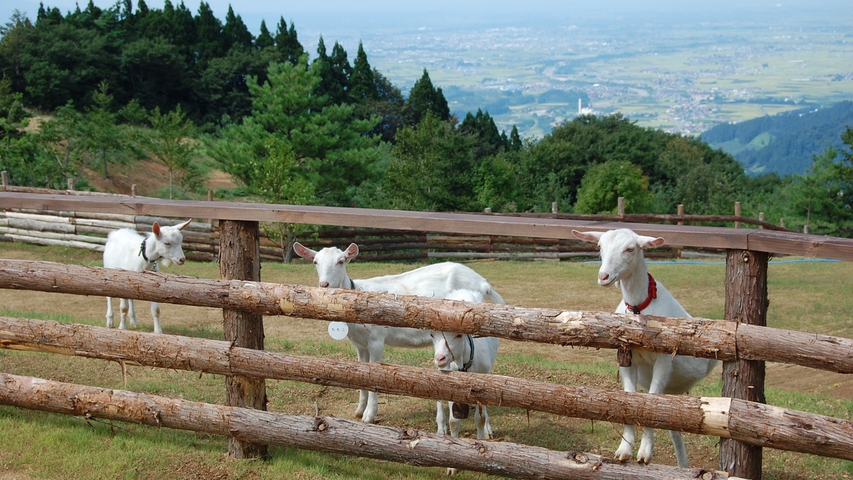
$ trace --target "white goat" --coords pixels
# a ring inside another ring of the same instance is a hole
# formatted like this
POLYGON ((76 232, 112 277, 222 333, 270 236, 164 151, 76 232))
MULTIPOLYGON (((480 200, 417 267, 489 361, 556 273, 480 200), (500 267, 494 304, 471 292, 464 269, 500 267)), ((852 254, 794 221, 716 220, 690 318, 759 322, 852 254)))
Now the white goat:
MULTIPOLYGON (((493 337, 475 337, 469 334, 431 331, 430 335, 434 348, 434 364, 442 371, 457 371, 481 373, 491 373, 497 354, 500 339, 493 337)), ((492 430, 490 426, 488 414, 485 406, 478 405, 475 411, 475 417, 478 439, 488 439, 492 437, 492 430)), ((448 299, 479 303, 483 301, 483 296, 481 292, 460 289, 449 293, 446 298, 448 299)), ((447 419, 443 406, 444 402, 438 400, 436 420, 439 434, 447 434, 447 419)), ((458 437, 461 425, 461 419, 467 417, 467 409, 463 406, 462 413, 458 418, 452 414, 449 421, 451 436, 458 437)), ((448 408, 453 414, 454 410, 454 402, 448 401, 448 408)))
MULTIPOLYGON (((167 268, 171 263, 182 265, 185 261, 182 245, 183 236, 181 230, 190 224, 191 219, 178 225, 161 227, 157 222, 153 223, 152 231, 142 235, 130 228, 126 228, 110 232, 105 245, 103 259, 104 267, 141 272, 146 270, 159 271, 158 263, 167 268)), ((132 326, 138 326, 133 300, 121 298, 120 303, 120 329, 126 329, 128 318, 132 326)), ((162 333, 159 303, 151 302, 151 312, 154 323, 154 333, 162 333)), ((106 325, 109 329, 114 326, 114 316, 111 297, 107 297, 106 325)))
MULTIPOLYGON (((320 287, 341 288, 406 295, 416 295, 428 297, 446 298, 449 293, 458 289, 466 289, 481 293, 483 298, 493 303, 505 303, 503 299, 491 286, 488 281, 467 266, 450 262, 433 264, 400 274, 353 280, 347 274, 345 266, 359 254, 358 246, 353 243, 344 251, 332 246, 315 251, 296 242, 293 246, 295 252, 301 257, 313 261, 318 274, 320 287)), ((432 341, 428 331, 413 328, 366 325, 348 323, 347 337, 356 349, 358 360, 376 363, 383 361, 384 346, 415 348, 430 346, 432 341)), ((355 415, 367 423, 374 423, 378 409, 378 398, 376 392, 360 389, 359 401, 355 415)))
MULTIPOLYGON (((581 232, 573 230, 573 235, 579 239, 599 243, 601 263, 597 282, 602 286, 608 286, 618 282, 622 291, 622 300, 615 313, 629 313, 673 317, 690 317, 686 311, 665 287, 648 273, 642 249, 660 247, 665 239, 639 235, 628 229, 618 229, 605 232, 581 232)), ((652 352, 641 349, 632 349, 632 362, 630 367, 619 367, 624 391, 634 393, 639 386, 652 394, 683 394, 708 375, 720 362, 716 360, 652 352)), ((636 434, 634 425, 625 425, 621 443, 614 456, 621 462, 631 458, 636 434)), ((652 458, 654 443, 654 430, 644 426, 637 456, 638 462, 649 464, 652 458)), ((684 441, 680 432, 670 431, 679 467, 687 468, 688 460, 684 441)))

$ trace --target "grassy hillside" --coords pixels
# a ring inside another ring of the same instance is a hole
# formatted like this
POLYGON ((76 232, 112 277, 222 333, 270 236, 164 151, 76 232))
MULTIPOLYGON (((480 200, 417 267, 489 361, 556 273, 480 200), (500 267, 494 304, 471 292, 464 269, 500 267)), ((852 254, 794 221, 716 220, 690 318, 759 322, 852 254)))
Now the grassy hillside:
POLYGON ((845 101, 826 107, 810 107, 793 111, 732 124, 721 124, 702 134, 701 138, 715 148, 721 148, 742 163, 747 172, 753 174, 776 172, 781 175, 792 174, 802 174, 808 169, 814 156, 822 154, 828 147, 845 148, 840 137, 847 126, 853 125, 853 102, 845 101))

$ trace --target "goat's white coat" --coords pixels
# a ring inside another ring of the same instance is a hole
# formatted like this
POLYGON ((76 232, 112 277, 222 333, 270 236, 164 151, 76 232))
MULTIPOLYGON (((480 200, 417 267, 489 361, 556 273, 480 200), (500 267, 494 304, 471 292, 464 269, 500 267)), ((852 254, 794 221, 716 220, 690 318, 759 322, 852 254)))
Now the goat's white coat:
MULTIPOLYGON (((358 246, 353 243, 344 251, 334 247, 328 247, 315 251, 295 242, 292 248, 301 257, 313 261, 316 268, 320 287, 353 289, 367 291, 440 298, 446 298, 453 290, 464 289, 479 292, 487 302, 504 304, 504 300, 491 286, 487 280, 468 267, 457 263, 448 262, 429 265, 405 273, 362 279, 350 279, 346 271, 346 265, 359 254, 358 246)), ((356 349, 358 360, 375 363, 382 362, 385 346, 415 348, 431 346, 432 341, 428 331, 412 328, 379 326, 348 323, 347 337, 356 349)), ((374 423, 378 409, 378 398, 376 392, 360 389, 359 401, 355 415, 367 423, 374 423)))
MULTIPOLYGON (((103 255, 104 267, 139 272, 148 270, 159 271, 158 262, 167 268, 172 262, 181 265, 186 261, 182 248, 183 237, 181 230, 190 224, 191 219, 178 225, 161 227, 156 221, 152 227, 152 231, 142 235, 130 228, 116 230, 109 233, 103 255), (142 255, 143 240, 146 259, 142 255)), ((133 300, 121 298, 120 303, 120 329, 127 329, 129 320, 131 326, 138 326, 133 300)), ((158 302, 151 302, 151 312, 153 319, 155 333, 162 333, 160 322, 160 310, 158 302)), ((106 327, 113 328, 114 316, 111 297, 107 297, 106 327)))
MULTIPOLYGON (((630 313, 626 304, 640 305, 647 299, 649 282, 647 269, 642 249, 658 247, 664 244, 664 238, 638 235, 629 229, 618 229, 605 232, 581 232, 573 230, 573 235, 582 240, 598 243, 602 261, 597 282, 604 287, 618 282, 622 291, 622 299, 615 313, 630 313)), ((639 387, 652 394, 683 394, 708 375, 721 362, 710 359, 650 352, 642 349, 632 349, 632 366, 619 368, 624 391, 635 392, 639 387)), ((640 313, 647 315, 674 317, 691 317, 661 282, 657 281, 657 297, 640 313)), ((636 435, 635 426, 625 425, 621 443, 615 454, 620 462, 631 458, 636 435)), ((637 461, 648 464, 652 459, 654 443, 654 430, 644 426, 637 461)), ((680 432, 670 431, 679 467, 687 468, 688 462, 685 445, 680 432)))
MULTIPOLYGON (((471 347, 466 334, 432 331, 430 333, 434 349, 434 362, 439 370, 452 371, 460 371, 464 365, 470 361, 467 371, 477 373, 491 373, 495 362, 499 344, 499 339, 494 337, 473 337, 474 352, 471 356, 471 347)), ((449 418, 451 437, 458 437, 461 426, 461 419, 455 418, 451 415, 447 417, 444 408, 444 401, 438 401, 436 421, 438 428, 438 434, 447 434, 447 423, 449 418)), ((478 439, 491 439, 493 434, 489 421, 486 405, 477 405, 475 409, 475 418, 478 439)), ((468 290, 456 290, 447 295, 448 299, 479 303, 483 301, 482 293, 468 290)), ((452 411, 453 402, 448 401, 448 410, 452 411)))

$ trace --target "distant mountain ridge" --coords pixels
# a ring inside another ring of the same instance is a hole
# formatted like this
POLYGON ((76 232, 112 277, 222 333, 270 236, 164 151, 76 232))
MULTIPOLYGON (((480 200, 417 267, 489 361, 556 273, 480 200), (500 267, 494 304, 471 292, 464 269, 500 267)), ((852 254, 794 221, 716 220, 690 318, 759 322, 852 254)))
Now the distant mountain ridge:
POLYGON ((734 124, 721 124, 703 133, 700 138, 715 148, 720 148, 731 155, 741 163, 748 174, 757 175, 764 173, 776 172, 781 175, 804 173, 809 167, 814 156, 822 154, 831 145, 841 150, 844 145, 840 137, 848 125, 853 125, 853 101, 844 101, 825 108, 813 106, 772 116, 767 116, 734 124))

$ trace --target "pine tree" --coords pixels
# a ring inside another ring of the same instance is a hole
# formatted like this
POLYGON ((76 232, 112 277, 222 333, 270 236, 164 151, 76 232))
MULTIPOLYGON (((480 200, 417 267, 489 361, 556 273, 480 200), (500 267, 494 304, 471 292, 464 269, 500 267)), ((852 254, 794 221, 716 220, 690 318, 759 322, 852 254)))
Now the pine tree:
POLYGON ((298 64, 301 57, 305 52, 302 46, 297 39, 297 33, 292 21, 289 30, 285 20, 281 17, 277 27, 276 33, 274 37, 275 46, 279 53, 280 62, 289 62, 294 65, 298 64))
POLYGON ((260 32, 255 42, 255 47, 260 50, 270 47, 274 47, 275 41, 269 31, 263 19, 260 26, 260 32))
POLYGON ((195 63, 195 51, 194 46, 197 42, 197 35, 196 24, 192 14, 182 1, 174 11, 171 22, 175 31, 173 34, 174 44, 181 53, 188 65, 195 63))
POLYGON ((236 45, 247 48, 251 48, 253 43, 253 39, 251 34, 242 19, 240 15, 235 15, 233 8, 229 5, 228 11, 226 15, 226 22, 222 29, 223 45, 226 52, 236 45))
POLYGON ((215 17, 212 10, 207 2, 202 1, 199 7, 198 14, 195 19, 198 42, 196 46, 199 67, 203 70, 212 59, 223 56, 224 52, 224 48, 222 36, 222 25, 219 19, 215 17))
POLYGON ((333 69, 332 60, 327 51, 323 37, 321 35, 318 42, 317 53, 318 57, 311 63, 311 70, 317 75, 320 80, 316 86, 314 92, 315 95, 326 99, 327 104, 341 104, 339 100, 345 93, 339 82, 333 69))
POLYGON ((295 65, 298 64, 301 58, 305 53, 305 51, 298 39, 297 32, 295 28, 295 24, 291 21, 288 38, 288 61, 295 65))
POLYGON ((513 128, 511 132, 510 139, 510 144, 509 151, 519 151, 522 149, 523 145, 517 126, 513 125, 513 128))
POLYGON ((379 135, 384 142, 390 143, 394 143, 397 133, 404 126, 404 110, 406 103, 401 91, 396 87, 384 76, 378 70, 373 69, 374 84, 376 88, 377 95, 376 99, 367 101, 369 111, 373 114, 381 118, 380 122, 370 134, 379 135))
POLYGON ((161 37, 173 44, 173 34, 174 28, 171 22, 174 11, 170 2, 166 0, 163 10, 153 10, 147 11, 145 15, 138 18, 136 27, 136 31, 139 37, 153 40, 161 37))
POLYGON ((362 102, 368 99, 378 99, 378 92, 374 77, 374 75, 361 42, 360 41, 356 59, 353 65, 352 73, 350 77, 350 83, 349 95, 352 102, 362 102))
POLYGON ((487 156, 491 156, 505 150, 505 140, 501 136, 492 118, 487 112, 485 113, 478 109, 476 116, 468 113, 459 128, 461 132, 473 135, 478 138, 477 149, 475 156, 478 160, 487 156))
POLYGON ((340 43, 335 42, 329 59, 332 83, 332 87, 329 93, 330 97, 329 99, 332 104, 341 104, 350 103, 348 93, 352 68, 349 63, 346 51, 340 43))
POLYGON ((441 88, 436 89, 433 85, 426 69, 425 70, 420 80, 416 81, 410 92, 406 105, 404 116, 406 125, 413 126, 418 124, 427 112, 432 112, 440 121, 446 121, 450 119, 450 114, 449 107, 441 89, 441 88))
POLYGON ((266 141, 272 137, 289 145, 297 160, 296 173, 313 184, 319 203, 327 205, 350 205, 352 201, 352 190, 368 178, 373 171, 371 166, 379 154, 376 148, 378 139, 367 134, 375 125, 376 121, 358 119, 353 116, 354 107, 350 105, 328 105, 323 103, 324 99, 314 94, 319 79, 315 70, 307 68, 307 54, 297 65, 287 62, 270 64, 266 81, 262 86, 254 81, 250 85, 254 107, 251 115, 246 117, 242 125, 234 125, 223 132, 223 140, 212 155, 225 163, 229 172, 250 186, 258 183, 258 171, 253 166, 258 161, 271 155, 266 141))

